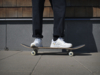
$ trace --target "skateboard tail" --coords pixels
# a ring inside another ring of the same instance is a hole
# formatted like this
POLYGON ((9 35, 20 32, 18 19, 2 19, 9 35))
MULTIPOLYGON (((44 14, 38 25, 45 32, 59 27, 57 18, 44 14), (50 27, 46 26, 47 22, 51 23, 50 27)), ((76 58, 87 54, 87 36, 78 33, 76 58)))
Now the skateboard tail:
POLYGON ((71 48, 74 50, 79 49, 85 46, 85 44, 81 45, 71 48))

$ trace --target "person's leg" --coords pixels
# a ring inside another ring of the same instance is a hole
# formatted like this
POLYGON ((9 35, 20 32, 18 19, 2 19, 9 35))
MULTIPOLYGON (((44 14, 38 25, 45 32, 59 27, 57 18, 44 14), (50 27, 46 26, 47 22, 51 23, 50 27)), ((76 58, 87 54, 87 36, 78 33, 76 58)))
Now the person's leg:
POLYGON ((42 37, 43 39, 42 30, 42 21, 43 15, 44 5, 44 1, 46 0, 32 0, 32 21, 33 29, 33 33, 32 37, 36 38, 35 39, 34 42, 31 43, 30 46, 31 47, 35 46, 40 47, 42 47, 42 37))
POLYGON ((43 15, 44 5, 44 1, 46 0, 32 0, 32 21, 33 29, 33 33, 32 37, 44 38, 43 37, 42 32, 42 21, 43 15))
POLYGON ((64 21, 66 8, 66 0, 50 0, 50 2, 51 2, 54 14, 54 24, 53 35, 55 41, 58 37, 64 37, 64 21))
POLYGON ((53 37, 53 41, 52 39, 50 47, 57 47, 58 48, 59 47, 68 48, 72 46, 72 44, 70 43, 66 43, 62 37, 64 37, 64 25, 65 27, 64 22, 65 15, 66 7, 66 0, 50 0, 50 2, 51 2, 54 14, 54 26, 53 37))

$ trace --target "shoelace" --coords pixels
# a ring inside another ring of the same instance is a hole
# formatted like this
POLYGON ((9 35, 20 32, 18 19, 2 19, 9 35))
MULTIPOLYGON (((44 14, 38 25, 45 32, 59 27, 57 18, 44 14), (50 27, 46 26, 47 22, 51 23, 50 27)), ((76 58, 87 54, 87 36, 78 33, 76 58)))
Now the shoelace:
POLYGON ((65 43, 66 43, 63 38, 60 37, 59 39, 63 41, 65 43))
POLYGON ((35 41, 36 42, 40 42, 41 39, 40 38, 36 38, 35 41))
POLYGON ((59 39, 63 41, 64 41, 64 39, 60 37, 59 39))

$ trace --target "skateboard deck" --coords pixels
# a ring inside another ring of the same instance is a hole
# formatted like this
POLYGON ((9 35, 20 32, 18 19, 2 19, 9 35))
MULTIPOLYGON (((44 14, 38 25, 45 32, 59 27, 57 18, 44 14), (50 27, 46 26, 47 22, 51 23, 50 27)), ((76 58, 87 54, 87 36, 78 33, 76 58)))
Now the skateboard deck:
POLYGON ((74 47, 68 48, 63 48, 55 47, 57 48, 53 47, 35 47, 37 46, 29 47, 31 46, 24 44, 20 44, 23 46, 27 48, 30 48, 34 50, 34 51, 31 52, 32 55, 37 55, 39 49, 65 49, 69 54, 69 56, 73 56, 75 54, 71 51, 74 50, 79 49, 85 46, 85 44, 74 47))

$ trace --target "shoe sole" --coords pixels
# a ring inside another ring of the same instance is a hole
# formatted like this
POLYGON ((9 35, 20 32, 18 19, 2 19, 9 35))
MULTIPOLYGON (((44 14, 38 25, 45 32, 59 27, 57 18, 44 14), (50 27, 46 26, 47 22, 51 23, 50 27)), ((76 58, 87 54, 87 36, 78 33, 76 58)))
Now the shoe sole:
MULTIPOLYGON (((56 48, 71 48, 72 46, 71 44, 71 47, 64 47, 56 46, 58 47, 54 46, 52 47, 56 48)), ((51 47, 53 46, 49 46, 51 47)))

